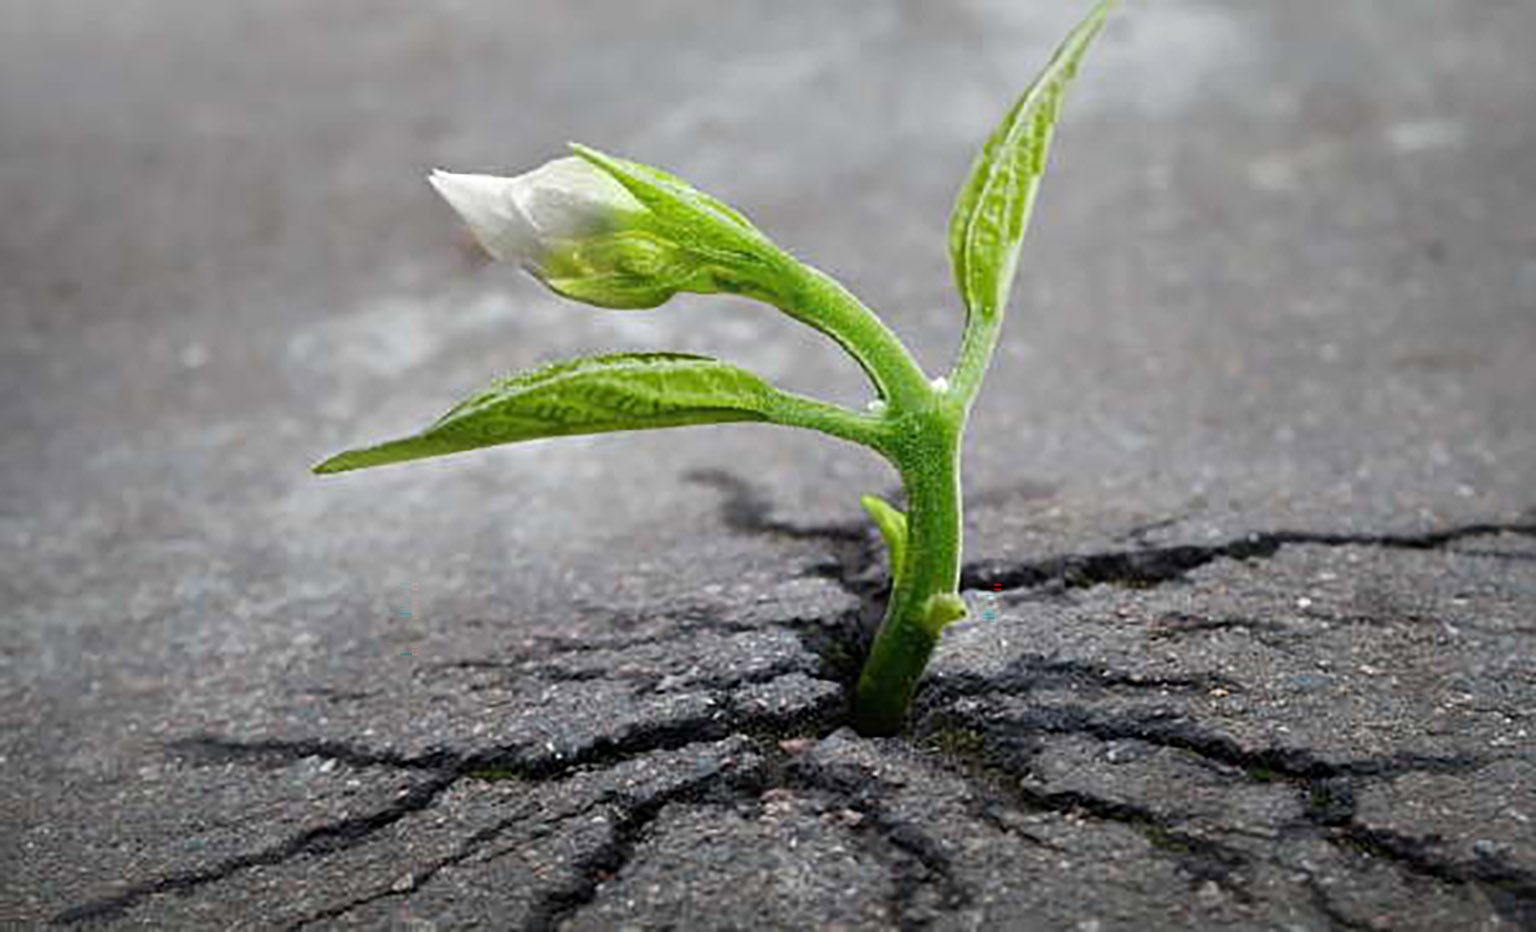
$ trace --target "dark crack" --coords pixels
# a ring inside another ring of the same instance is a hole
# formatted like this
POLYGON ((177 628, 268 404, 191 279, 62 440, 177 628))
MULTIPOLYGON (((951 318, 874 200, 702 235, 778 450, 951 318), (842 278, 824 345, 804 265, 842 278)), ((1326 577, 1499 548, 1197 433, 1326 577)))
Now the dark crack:
MULTIPOLYGON (((1159 813, 1146 807, 1076 791, 1044 791, 1020 782, 1029 770, 971 723, 955 728, 956 720, 937 717, 927 720, 924 729, 932 738, 942 768, 962 777, 988 799, 1010 805, 1021 811, 1083 815, 1128 826, 1142 833, 1154 851, 1173 860, 1191 881, 1192 888, 1209 881, 1215 882, 1245 903, 1253 899, 1247 888, 1250 857, 1238 848, 1179 829, 1179 815, 1159 813)), ((1029 835, 1036 844, 1045 843, 1029 835)))
MULTIPOLYGON (((984 730, 991 745, 1016 747, 1021 740, 1044 734, 1082 734, 1101 741, 1136 740, 1163 747, 1187 751, 1214 762, 1234 767, 1265 783, 1280 777, 1302 781, 1353 778, 1387 779, 1411 773, 1468 774, 1486 766, 1492 759, 1467 755, 1438 756, 1406 754, 1339 762, 1326 761, 1307 749, 1295 747, 1244 748, 1231 738, 1201 730, 1185 714, 1164 710, 1118 715, 1101 715, 1078 705, 1037 706, 1007 715, 967 713, 960 717, 965 726, 984 730)), ((957 716, 944 702, 923 703, 934 714, 957 716)))
POLYGON ((772 504, 747 481, 723 469, 705 469, 685 474, 687 479, 724 492, 721 507, 721 522, 736 532, 751 535, 822 541, 830 545, 831 558, 810 568, 810 575, 828 580, 859 600, 858 608, 831 618, 811 619, 782 625, 800 639, 806 649, 822 659, 821 677, 840 684, 851 698, 862 664, 882 618, 890 588, 882 557, 883 547, 873 526, 863 521, 804 526, 772 518, 772 504))
MULTIPOLYGON (((676 749, 741 733, 771 739, 828 733, 840 724, 845 710, 836 702, 785 712, 742 712, 734 707, 726 694, 717 703, 725 713, 717 718, 703 715, 657 725, 641 725, 615 737, 603 736, 571 755, 531 754, 526 746, 466 755, 440 750, 413 757, 356 747, 344 742, 312 740, 262 740, 243 742, 207 734, 180 740, 167 745, 171 753, 204 765, 231 762, 260 767, 275 767, 313 757, 336 760, 354 766, 422 770, 433 774, 427 781, 409 789, 397 802, 376 812, 315 827, 262 851, 234 856, 208 869, 167 876, 128 888, 120 894, 66 909, 49 920, 53 924, 71 924, 91 920, 119 918, 148 899, 163 893, 184 893, 225 879, 244 869, 281 863, 300 856, 324 855, 354 846, 385 827, 432 804, 442 792, 462 778, 502 779, 512 777, 530 782, 546 782, 564 779, 581 769, 610 767, 655 751, 676 749)), ((642 805, 635 810, 640 816, 649 811, 642 805)))
POLYGON ((1480 522, 1433 531, 1395 534, 1353 534, 1286 530, 1253 533, 1216 545, 1177 545, 1095 553, 1060 555, 1022 562, 983 560, 967 564, 962 571, 961 588, 981 589, 1086 588, 1102 584, 1149 588, 1180 579, 1192 571, 1220 559, 1250 560, 1271 558, 1287 545, 1358 546, 1431 551, 1468 538, 1501 534, 1536 536, 1536 523, 1503 524, 1480 522))
MULTIPOLYGON (((1178 829, 1178 813, 1159 813, 1142 806, 1080 792, 1039 790, 1020 781, 1029 774, 1038 735, 1079 733, 1106 742, 1130 739, 1190 752, 1256 782, 1287 781, 1303 799, 1306 822, 1336 846, 1388 862, 1407 872, 1449 885, 1476 884, 1515 928, 1536 928, 1536 876, 1497 854, 1483 853, 1470 862, 1437 857, 1431 850, 1439 838, 1415 838, 1363 825, 1356 819, 1355 788, 1361 781, 1391 779, 1408 773, 1469 774, 1487 765, 1491 760, 1467 755, 1441 757, 1406 754, 1339 762, 1324 761, 1305 749, 1282 747, 1244 749, 1229 738, 1201 731, 1182 715, 1158 711, 1138 715, 1100 716, 1078 706, 1039 707, 1003 718, 995 711, 955 712, 944 701, 929 706, 919 729, 936 745, 938 759, 996 799, 1009 800, 1022 809, 1080 813, 1141 828, 1154 848, 1177 859, 1184 870, 1196 879, 1215 881, 1241 897, 1249 855, 1235 848, 1178 829)), ((1341 915, 1316 880, 1308 879, 1317 907, 1332 918, 1341 915)))
POLYGON ((631 797, 620 794, 607 804, 616 806, 622 813, 613 826, 608 840, 579 859, 573 869, 577 876, 569 882, 552 887, 538 897, 524 926, 528 932, 551 932, 582 907, 594 901, 602 884, 620 875, 632 860, 636 847, 665 807, 673 803, 700 803, 711 800, 735 802, 741 796, 760 791, 764 781, 764 768, 760 765, 728 773, 708 773, 648 797, 631 797))
POLYGON ((1332 831, 1330 840, 1339 845, 1393 864, 1413 874, 1454 886, 1475 885, 1482 890, 1500 916, 1517 929, 1536 929, 1536 872, 1519 868, 1502 856, 1495 854, 1480 854, 1471 860, 1459 860, 1435 856, 1431 851, 1439 837, 1417 838, 1378 828, 1371 828, 1352 820, 1332 831))
POLYGON ((458 768, 463 775, 486 778, 513 777, 531 782, 545 782, 562 779, 578 769, 609 767, 655 751, 676 749, 704 741, 720 740, 734 734, 776 738, 826 734, 840 725, 844 710, 840 703, 828 702, 812 708, 779 713, 772 712, 742 713, 727 695, 719 697, 716 704, 722 714, 708 713, 658 724, 640 724, 616 736, 600 736, 573 754, 558 756, 544 752, 530 754, 527 746, 489 751, 464 757, 458 768))
POLYGON ((300 856, 323 855, 355 846, 386 827, 431 805, 456 780, 452 774, 442 774, 409 789, 393 804, 370 814, 352 817, 304 831, 283 842, 260 851, 229 858, 207 869, 177 874, 130 887, 118 895, 89 902, 60 912, 49 920, 51 924, 60 925, 121 918, 131 909, 154 896, 166 893, 186 893, 227 878, 245 869, 278 864, 300 856))
POLYGON ((457 756, 445 750, 435 750, 422 755, 410 756, 359 747, 345 742, 316 739, 286 740, 266 739, 243 741, 202 733, 170 742, 165 746, 170 753, 195 766, 214 766, 229 763, 272 768, 283 767, 310 757, 333 760, 355 767, 385 767, 398 769, 440 771, 453 768, 457 762, 457 756))
POLYGON ((893 886, 887 902, 898 928, 905 930, 923 928, 934 918, 916 902, 919 890, 932 889, 940 911, 958 912, 974 899, 971 891, 958 877, 951 861, 938 842, 913 823, 893 817, 882 803, 892 792, 879 779, 850 764, 827 765, 795 760, 784 771, 784 784, 790 788, 826 792, 836 797, 841 805, 862 817, 854 834, 876 848, 875 858, 891 865, 893 886))
POLYGON ((1328 919, 1332 928, 1346 930, 1350 932, 1378 932, 1378 928, 1374 925, 1357 920, 1349 916, 1339 905, 1335 903, 1322 882, 1312 872, 1305 872, 1305 883, 1313 906, 1328 919))
MULTIPOLYGON (((528 816, 537 807, 528 805, 519 809, 517 814, 471 834, 454 853, 412 872, 409 889, 401 890, 386 888, 358 898, 334 905, 291 923, 287 928, 294 930, 342 916, 371 903, 387 899, 406 896, 442 871, 475 855, 482 846, 494 840, 528 816)), ((552 820, 546 831, 530 836, 529 842, 554 831, 557 827, 588 812, 599 803, 594 803, 552 820)))
POLYGON ((1020 654, 1000 673, 992 675, 961 673, 938 674, 931 677, 922 695, 920 706, 966 696, 1023 696, 1040 689, 1071 687, 1078 692, 1093 691, 1103 693, 1119 690, 1145 690, 1176 694, 1203 693, 1218 688, 1237 693, 1245 688, 1237 681, 1217 673, 1199 673, 1181 676, 1153 676, 1113 669, 1105 665, 1073 660, 1062 660, 1038 654, 1020 654))
POLYGON ((1190 879, 1192 888, 1211 880, 1232 892, 1240 901, 1250 902, 1253 896, 1247 891, 1249 856, 1237 848, 1175 828, 1179 818, 1161 815, 1145 807, 1074 791, 1045 792, 1018 785, 1014 791, 1015 798, 1027 808, 1066 814, 1087 814, 1098 819, 1120 823, 1139 830, 1155 851, 1174 860, 1190 879))
POLYGON ((1184 612, 1161 614, 1149 627, 1148 637, 1160 639, 1172 639, 1183 635, 1224 630, 1245 630, 1260 636, 1273 635, 1295 634, 1294 628, 1279 621, 1252 619, 1234 616, 1220 616, 1214 617, 1184 612))
MULTIPOLYGON (((1477 884, 1518 927, 1536 927, 1536 877, 1495 854, 1460 862, 1433 854, 1434 838, 1414 838, 1362 825, 1354 818, 1354 784, 1414 772, 1467 774, 1488 762, 1471 756, 1433 757, 1408 754, 1346 762, 1329 762, 1301 747, 1248 748, 1164 709, 1106 717, 1079 706, 1055 705, 1002 715, 997 701, 1048 687, 1084 692, 1152 691, 1187 694, 1240 685, 1215 673, 1153 678, 1085 662, 1025 654, 997 676, 951 675, 932 678, 919 699, 918 714, 955 722, 977 739, 941 749, 940 760, 989 794, 1026 811, 1074 812, 1135 827, 1197 882, 1214 881, 1242 896, 1250 856, 1236 848, 1180 829, 1177 815, 1076 791, 1045 791, 1021 785, 1038 735, 1081 734, 1105 741, 1131 739, 1186 751, 1260 781, 1287 780, 1306 796, 1307 826, 1335 843, 1445 884, 1477 884), (964 716, 950 710, 961 697, 985 700, 964 716)), ((843 724, 851 691, 887 596, 878 537, 863 523, 800 525, 773 519, 770 504, 746 482, 720 469, 688 474, 688 479, 721 490, 723 522, 736 532, 827 542, 833 558, 810 570, 859 598, 859 608, 833 616, 765 621, 789 629, 823 662, 819 674, 844 685, 844 697, 785 712, 751 712, 734 702, 734 689, 806 670, 797 662, 737 677, 715 676, 699 683, 715 700, 713 712, 671 721, 636 725, 561 755, 527 744, 468 754, 437 748, 412 756, 332 740, 242 741, 204 734, 172 742, 167 749, 195 765, 232 763, 271 768, 315 756, 355 766, 420 771, 427 777, 383 809, 309 829, 265 849, 228 858, 206 869, 167 876, 58 913, 53 925, 117 918, 158 894, 190 892, 247 869, 345 850, 433 803, 459 779, 513 777, 535 783, 566 779, 580 769, 611 767, 643 755, 744 734, 766 749, 788 736, 824 736, 843 724)), ((540 893, 527 929, 552 929, 596 897, 602 882, 622 872, 665 805, 730 800, 777 785, 832 794, 863 817, 857 832, 891 869, 894 883, 889 905, 901 928, 920 928, 933 917, 917 899, 926 890, 942 910, 959 910, 973 899, 941 846, 917 825, 895 818, 881 802, 889 789, 867 775, 772 755, 744 774, 709 773, 652 796, 607 796, 581 809, 611 805, 621 813, 608 839, 576 862, 574 879, 540 893)), ((1479 523, 1420 533, 1375 535, 1282 531, 1255 533, 1213 546, 1179 545, 1049 557, 1025 562, 977 561, 964 567, 963 588, 1068 590, 1096 585, 1155 586, 1175 581, 1218 559, 1269 559, 1287 545, 1362 546, 1428 551, 1473 537, 1501 534, 1536 536, 1536 524, 1479 523)), ((679 627, 661 634, 578 642, 552 638, 516 660, 458 661, 436 669, 519 669, 531 659, 664 643, 691 628, 722 629, 709 608, 643 613, 638 619, 667 618, 679 627)), ((468 836, 454 853, 414 872, 412 888, 496 840, 526 816, 522 811, 468 836)), ((1191 616, 1166 619, 1169 634, 1240 627, 1273 632, 1272 623, 1191 616)), ((294 928, 333 917, 397 892, 390 888, 300 920, 294 928)), ((1348 924, 1309 877, 1318 908, 1338 923, 1348 924)), ((578 682, 607 674, 569 669, 546 677, 578 682)), ((366 694, 328 693, 312 691, 337 701, 360 701, 366 694)))
MULTIPOLYGON (((761 783, 760 765, 738 771, 703 773, 695 779, 651 796, 641 797, 624 790, 611 790, 549 820, 516 839, 518 849, 555 834, 564 826, 599 809, 614 807, 624 812, 610 840, 573 865, 577 880, 548 889, 536 902, 527 928, 553 928, 565 917, 593 899, 600 883, 618 874, 631 858, 635 843, 663 806, 673 802, 699 802, 724 794, 746 795, 761 783)), ((363 906, 386 899, 407 897, 445 870, 480 854, 484 848, 524 822, 541 807, 531 802, 518 808, 516 812, 468 835, 453 853, 411 871, 409 885, 402 889, 390 887, 330 907, 290 924, 293 930, 348 914, 363 906)), ((694 742, 696 746, 708 746, 710 742, 694 742)))

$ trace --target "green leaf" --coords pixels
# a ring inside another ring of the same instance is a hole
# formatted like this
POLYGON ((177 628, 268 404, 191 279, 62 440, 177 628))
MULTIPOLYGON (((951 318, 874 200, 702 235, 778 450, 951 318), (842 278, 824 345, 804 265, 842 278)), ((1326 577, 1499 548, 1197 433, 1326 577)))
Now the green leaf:
POLYGON ((905 514, 875 495, 863 495, 860 502, 879 530, 887 546, 892 585, 894 590, 903 564, 908 531, 905 514))
POLYGON ((936 637, 949 623, 968 617, 968 610, 963 600, 957 593, 935 593, 926 601, 920 622, 923 629, 936 637))
POLYGON ((498 381, 488 389, 461 402, 419 434, 366 448, 341 453, 312 468, 317 473, 332 473, 442 455, 488 446, 555 436, 769 419, 784 396, 757 376, 745 370, 702 356, 672 353, 634 353, 585 358, 562 362, 498 381))
POLYGON ((1041 175, 1045 170, 1049 147, 1065 90, 1092 40, 1102 28, 1114 0, 1101 0, 1056 50, 1050 62, 1009 111, 980 151, 958 196, 950 221, 949 250, 958 288, 970 315, 990 324, 1003 313, 1015 271, 1019 248, 1025 233, 1041 175))

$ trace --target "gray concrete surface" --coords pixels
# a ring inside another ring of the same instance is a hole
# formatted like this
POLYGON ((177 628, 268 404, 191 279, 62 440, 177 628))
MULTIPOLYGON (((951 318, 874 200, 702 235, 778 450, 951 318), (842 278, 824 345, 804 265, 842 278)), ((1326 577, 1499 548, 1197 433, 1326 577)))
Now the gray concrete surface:
POLYGON ((810 332, 745 302, 692 299, 649 313, 607 314, 557 301, 511 270, 482 264, 422 179, 428 169, 519 171, 557 154, 568 138, 667 167, 741 207, 778 241, 848 281, 938 370, 959 325, 942 246, 948 204, 977 143, 1085 3, 348 0, 262 2, 12 0, 0 6, 0 588, 0 926, 186 928, 1468 929, 1536 929, 1536 57, 1536 4, 1503 0, 1302 3, 1126 2, 1073 90, 1000 352, 967 439, 967 588, 1000 588, 998 619, 949 630, 906 736, 865 741, 844 728, 846 684, 880 601, 881 554, 855 503, 894 480, 872 455, 809 435, 747 425, 553 441, 319 480, 306 467, 336 450, 417 428, 496 374, 584 351, 676 348, 727 357, 790 387, 861 404, 857 372, 810 332))

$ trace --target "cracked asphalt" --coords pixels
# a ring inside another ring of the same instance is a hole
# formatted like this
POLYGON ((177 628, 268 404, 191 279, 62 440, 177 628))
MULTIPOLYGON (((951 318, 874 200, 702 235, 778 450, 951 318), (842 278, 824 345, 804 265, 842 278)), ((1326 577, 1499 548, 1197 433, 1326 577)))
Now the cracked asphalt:
POLYGON ((692 297, 648 313, 607 313, 559 302, 513 270, 485 264, 422 179, 430 167, 515 173, 557 155, 568 138, 666 167, 740 207, 777 241, 848 282, 938 371, 960 326, 943 250, 946 210, 977 143, 1085 4, 803 2, 387 0, 227 4, 14 0, 0 8, 0 566, 0 928, 545 929, 1536 930, 1536 124, 1535 5, 1504 0, 1228 4, 1207 0, 1126 0, 1071 91, 1000 349, 967 435, 966 594, 994 593, 996 617, 949 628, 902 737, 864 740, 846 727, 848 689, 884 600, 883 552, 857 495, 893 492, 894 476, 870 454, 811 435, 750 424, 553 440, 320 480, 307 467, 336 450, 416 429, 495 375, 579 352, 670 349, 719 355, 793 389, 862 405, 858 371, 816 335, 757 305, 692 297))

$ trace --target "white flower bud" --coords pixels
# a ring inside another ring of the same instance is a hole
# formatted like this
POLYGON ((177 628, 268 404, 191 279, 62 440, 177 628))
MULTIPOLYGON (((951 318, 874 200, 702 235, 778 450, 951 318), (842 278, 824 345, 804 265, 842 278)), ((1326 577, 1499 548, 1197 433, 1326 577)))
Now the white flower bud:
POLYGON ((460 215, 484 248, 498 260, 517 262, 541 276, 551 263, 552 253, 568 249, 572 244, 629 226, 649 211, 613 177, 580 157, 564 157, 516 177, 452 173, 436 169, 428 180, 460 215))

